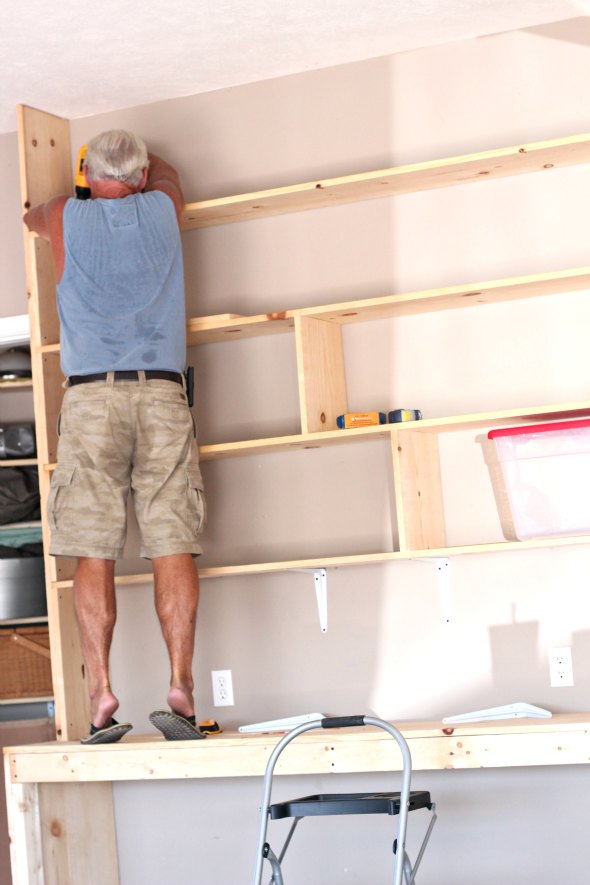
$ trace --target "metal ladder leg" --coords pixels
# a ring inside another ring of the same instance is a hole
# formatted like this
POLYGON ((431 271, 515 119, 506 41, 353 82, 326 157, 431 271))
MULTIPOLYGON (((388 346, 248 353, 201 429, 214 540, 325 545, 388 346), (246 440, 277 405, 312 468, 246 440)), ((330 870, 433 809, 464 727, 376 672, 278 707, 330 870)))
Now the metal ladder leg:
POLYGON ((271 885, 284 885, 282 874, 279 861, 267 842, 264 844, 263 855, 270 863, 272 871, 271 885))
MULTIPOLYGON (((296 817, 293 821, 279 855, 278 860, 279 873, 281 873, 280 865, 283 860, 295 830, 297 826, 302 819, 301 817, 296 817)), ((271 855, 276 858, 270 848, 269 844, 265 843, 266 856, 273 867, 273 875, 268 885, 274 885, 274 883, 280 883, 275 874, 275 869, 272 863, 271 855)))

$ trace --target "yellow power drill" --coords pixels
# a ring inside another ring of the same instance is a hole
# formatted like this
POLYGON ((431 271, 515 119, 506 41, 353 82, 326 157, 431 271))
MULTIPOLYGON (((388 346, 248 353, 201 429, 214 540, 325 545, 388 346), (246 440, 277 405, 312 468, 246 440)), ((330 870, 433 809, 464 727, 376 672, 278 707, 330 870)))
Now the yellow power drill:
POLYGON ((87 145, 83 145, 79 150, 76 169, 75 184, 75 189, 76 199, 85 200, 89 198, 91 193, 88 183, 83 171, 87 149, 87 145))

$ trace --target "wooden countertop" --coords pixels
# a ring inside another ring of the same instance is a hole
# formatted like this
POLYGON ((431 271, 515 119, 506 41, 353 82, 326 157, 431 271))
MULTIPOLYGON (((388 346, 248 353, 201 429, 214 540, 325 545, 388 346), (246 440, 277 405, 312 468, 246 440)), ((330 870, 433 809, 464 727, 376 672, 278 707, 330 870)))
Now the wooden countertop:
MULTIPOLYGON (((158 735, 128 735, 118 744, 87 746, 71 742, 56 742, 4 748, 7 774, 12 783, 57 783, 262 776, 270 754, 283 733, 245 735, 237 732, 226 732, 200 741, 167 742, 158 735)), ((415 770, 466 769, 539 765, 582 764, 590 762, 590 713, 555 714, 551 719, 516 719, 447 726, 440 721, 396 723, 408 741, 415 770)), ((396 744, 388 733, 373 726, 330 730, 317 729, 300 735, 280 754, 275 774, 321 774, 401 770, 401 757, 396 744)))

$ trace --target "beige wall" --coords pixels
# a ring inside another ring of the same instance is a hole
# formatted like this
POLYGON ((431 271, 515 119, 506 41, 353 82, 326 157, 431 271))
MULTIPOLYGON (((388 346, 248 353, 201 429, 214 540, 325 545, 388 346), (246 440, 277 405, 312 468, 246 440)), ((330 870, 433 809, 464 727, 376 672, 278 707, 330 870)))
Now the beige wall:
MULTIPOLYGON (((590 605, 587 589, 590 547, 462 557, 452 560, 453 620, 444 624, 433 565, 418 561, 328 572, 329 632, 320 635, 311 576, 297 573, 203 581, 195 672, 200 717, 216 716, 225 726, 314 710, 330 713, 370 712, 396 720, 439 716, 523 699, 559 711, 588 709, 590 605), (572 645, 575 688, 549 688, 547 648, 572 645), (210 670, 232 668, 237 705, 218 709, 211 705, 210 670)), ((588 129, 590 54, 585 45, 521 31, 74 121, 72 151, 94 133, 114 125, 135 128, 182 172, 187 201, 583 132, 588 129)), ((574 168, 184 234, 189 309, 192 314, 251 313, 587 265, 589 167, 574 168)), ((350 327, 345 334, 350 408, 420 407, 428 417, 588 398, 588 293, 350 327)), ((396 532, 391 515, 391 480, 387 448, 377 443, 204 464, 210 511, 203 562, 210 564, 388 549, 396 532)), ((414 784, 431 789, 441 815, 421 872, 421 885, 490 885, 501 878, 528 882, 585 881, 587 864, 578 824, 588 811, 588 770, 564 768, 418 774, 414 784)), ((167 881, 173 878, 247 882, 255 843, 260 782, 249 779, 200 784, 117 785, 116 790, 122 885, 167 881)), ((191 353, 197 372, 197 416, 202 443, 298 431, 293 341, 279 338, 202 347, 191 353)), ((146 732, 148 712, 166 698, 167 665, 147 587, 121 590, 112 669, 124 717, 146 732)), ((296 882, 386 882, 390 855, 382 821, 308 823, 292 850, 290 873, 296 882)), ((457 433, 441 444, 450 543, 498 540, 502 535, 478 435, 457 433)), ((367 778, 284 779, 276 787, 282 796, 337 789, 361 789, 367 778)), ((370 787, 386 788, 388 778, 371 777, 370 787)))
MULTIPOLYGON (((0 292, 0 324, 3 317, 26 314, 28 309, 27 304, 22 227, 21 220, 22 215, 21 207, 17 139, 16 133, 0 134, 0 185, 2 192, 0 215, 0 267, 2 271, 2 280, 0 292)), ((16 127, 16 108, 15 110, 15 129, 16 127)))

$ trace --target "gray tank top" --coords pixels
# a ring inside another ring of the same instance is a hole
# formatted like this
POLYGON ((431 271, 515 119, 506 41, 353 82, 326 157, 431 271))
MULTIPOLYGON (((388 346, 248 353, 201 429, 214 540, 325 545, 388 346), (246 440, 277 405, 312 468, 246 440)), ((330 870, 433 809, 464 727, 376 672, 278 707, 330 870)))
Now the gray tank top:
POLYGON ((161 191, 130 195, 121 199, 68 200, 64 207, 63 222, 65 261, 63 276, 57 287, 57 299, 61 328, 61 367, 66 376, 118 370, 153 369, 183 372, 186 355, 186 323, 181 240, 174 206, 171 199, 161 191))

